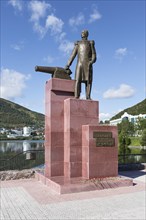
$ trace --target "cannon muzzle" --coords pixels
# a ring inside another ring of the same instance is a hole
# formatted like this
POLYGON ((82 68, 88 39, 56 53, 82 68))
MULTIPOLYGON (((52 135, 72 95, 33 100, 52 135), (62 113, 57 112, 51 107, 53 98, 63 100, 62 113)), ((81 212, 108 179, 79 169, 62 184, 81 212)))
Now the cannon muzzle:
POLYGON ((72 73, 70 69, 65 69, 61 67, 51 67, 39 66, 35 66, 35 71, 43 72, 47 73, 52 74, 52 77, 55 78, 67 79, 71 79, 70 74, 71 76, 71 72, 72 73))
POLYGON ((39 66, 35 66, 35 71, 43 72, 51 74, 55 74, 54 73, 56 69, 55 67, 49 67, 39 66))

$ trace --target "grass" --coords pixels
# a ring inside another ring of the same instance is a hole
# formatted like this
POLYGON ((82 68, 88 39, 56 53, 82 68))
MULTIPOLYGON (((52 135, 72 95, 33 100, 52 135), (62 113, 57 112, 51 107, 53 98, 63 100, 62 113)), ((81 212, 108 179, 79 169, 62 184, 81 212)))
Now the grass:
POLYGON ((131 154, 141 154, 141 149, 137 148, 132 148, 131 151, 130 155, 131 154))
POLYGON ((129 145, 134 146, 141 146, 140 143, 140 137, 130 137, 131 141, 131 144, 129 145))

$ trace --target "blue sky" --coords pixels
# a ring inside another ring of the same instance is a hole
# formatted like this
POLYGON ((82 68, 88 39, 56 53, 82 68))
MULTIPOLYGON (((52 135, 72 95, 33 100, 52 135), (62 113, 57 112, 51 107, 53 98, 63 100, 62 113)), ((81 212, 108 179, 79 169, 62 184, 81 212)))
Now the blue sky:
MULTIPOLYGON (((65 67, 69 58, 75 41, 81 39, 81 31, 88 28, 89 34, 89 40, 94 40, 97 54, 97 60, 93 67, 93 75, 92 100, 99 100, 100 120, 108 119, 120 111, 136 104, 146 98, 146 83, 145 52, 146 48, 145 43, 145 0, 115 1, 108 0, 86 1, 48 1, 30 0, 26 1, 16 0, 0 0, 1 8, 1 97, 12 101, 38 112, 44 113, 45 82, 50 79, 50 75, 34 71, 35 65, 65 67)), ((76 63, 75 59, 70 69, 73 71, 72 78, 73 80, 76 63)), ((84 98, 85 92, 84 85, 82 85, 82 98, 84 98)))

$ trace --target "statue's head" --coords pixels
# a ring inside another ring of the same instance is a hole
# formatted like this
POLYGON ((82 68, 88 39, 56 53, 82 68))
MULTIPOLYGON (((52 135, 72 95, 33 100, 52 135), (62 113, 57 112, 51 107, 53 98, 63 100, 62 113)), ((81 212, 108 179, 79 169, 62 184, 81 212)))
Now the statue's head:
POLYGON ((81 33, 81 37, 84 38, 86 38, 87 39, 89 34, 88 30, 83 30, 81 33))

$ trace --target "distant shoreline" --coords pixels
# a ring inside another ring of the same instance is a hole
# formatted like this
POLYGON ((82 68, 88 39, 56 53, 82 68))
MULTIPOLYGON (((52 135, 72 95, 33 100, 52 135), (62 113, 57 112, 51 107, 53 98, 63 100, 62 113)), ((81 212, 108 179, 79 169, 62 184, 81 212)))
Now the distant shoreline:
POLYGON ((40 141, 38 140, 45 140, 42 138, 30 138, 26 137, 22 137, 20 138, 0 138, 0 141, 7 141, 12 140, 10 141, 15 141, 20 140, 18 141, 25 140, 31 140, 29 141, 33 140, 31 141, 35 140, 38 141, 36 140, 40 141))

